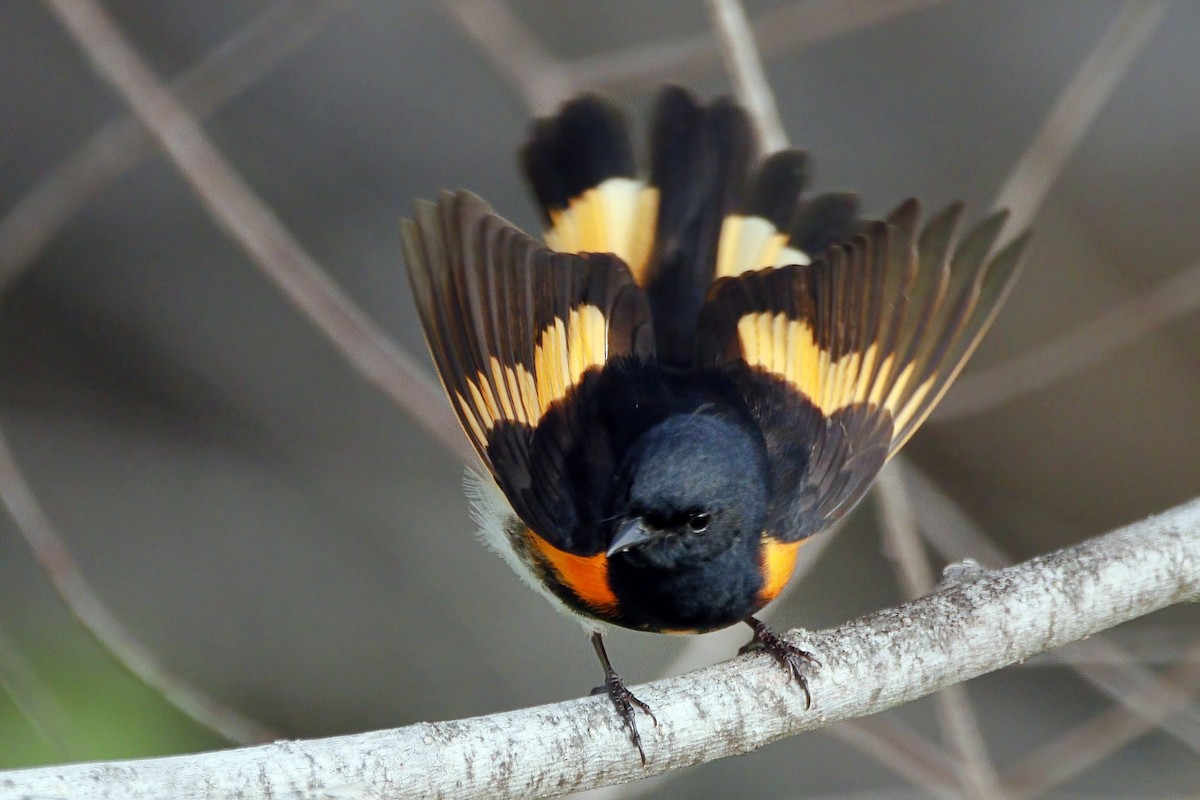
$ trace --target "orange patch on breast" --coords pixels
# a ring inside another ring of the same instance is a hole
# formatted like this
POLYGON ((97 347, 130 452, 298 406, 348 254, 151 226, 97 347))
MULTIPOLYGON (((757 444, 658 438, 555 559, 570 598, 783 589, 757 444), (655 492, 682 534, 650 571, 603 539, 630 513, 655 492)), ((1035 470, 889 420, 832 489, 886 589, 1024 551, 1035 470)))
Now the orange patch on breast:
POLYGON ((764 583, 759 593, 760 600, 764 605, 777 597, 793 574, 798 550, 805 540, 793 542, 782 542, 769 537, 764 537, 762 552, 762 564, 764 583))
POLYGON ((553 571, 559 582, 590 608, 602 615, 612 615, 617 610, 617 599, 608 583, 607 576, 608 566, 606 554, 602 553, 591 556, 579 556, 558 549, 530 530, 528 536, 529 542, 547 566, 553 571))

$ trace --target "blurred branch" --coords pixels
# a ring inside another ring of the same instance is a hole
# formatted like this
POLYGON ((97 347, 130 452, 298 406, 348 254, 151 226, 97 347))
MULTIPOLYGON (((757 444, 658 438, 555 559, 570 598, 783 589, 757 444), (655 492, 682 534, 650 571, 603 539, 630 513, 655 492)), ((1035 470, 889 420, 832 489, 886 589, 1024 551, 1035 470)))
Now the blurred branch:
MULTIPOLYGON (((89 199, 148 155, 154 142, 133 117, 123 117, 107 122, 73 153, 52 169, 0 219, 0 293, 4 290, 37 255, 52 237, 89 199)), ((224 102, 257 82, 265 73, 319 32, 334 12, 347 6, 344 0, 280 0, 212 50, 171 84, 180 101, 199 117, 205 117, 224 102)))
POLYGON ((49 688, 40 679, 35 668, 22 654, 17 644, 4 629, 0 626, 0 692, 7 694, 20 713, 30 724, 36 733, 60 759, 69 759, 71 754, 66 734, 70 727, 69 717, 49 688))
MULTIPOLYGON (((878 504, 878 518, 884 539, 884 550, 893 563, 905 595, 911 599, 925 595, 934 590, 935 580, 920 535, 910 496, 903 479, 904 461, 894 460, 880 474, 874 488, 878 504)), ((943 736, 957 755, 957 771, 963 795, 983 800, 1005 798, 999 779, 991 760, 975 712, 964 684, 954 684, 936 695, 934 699, 943 736)))
MULTIPOLYGON (((535 114, 549 114, 576 89, 606 86, 612 88, 631 84, 648 85, 678 79, 684 74, 716 68, 722 64, 722 50, 708 33, 668 40, 658 39, 651 43, 571 60, 560 59, 547 51, 535 34, 518 18, 503 0, 440 0, 452 17, 487 55, 524 98, 527 106, 535 114)), ((945 0, 891 0, 885 4, 872 0, 851 0, 837 4, 814 0, 760 13, 747 22, 760 51, 771 56, 891 20, 943 2, 945 0)))
POLYGON ((529 110, 536 115, 551 114, 574 90, 574 85, 565 63, 548 52, 534 33, 524 25, 503 0, 439 0, 459 25, 492 60, 513 86, 520 91, 529 110))
POLYGON ((760 142, 767 152, 778 151, 787 146, 788 138, 783 128, 774 96, 766 76, 756 43, 740 0, 707 0, 712 26, 717 34, 726 71, 733 81, 737 98, 749 113, 758 134, 760 142))
POLYGON ((1066 164, 1119 83, 1165 17, 1171 0, 1126 0, 1120 11, 1088 54, 1059 96, 1042 126, 1018 161, 993 203, 994 207, 1010 209, 1010 214, 1005 227, 1008 237, 1027 228, 1066 164))
MULTIPOLYGON (((54 588, 78 620, 122 665, 194 720, 235 743, 265 742, 277 736, 276 732, 233 711, 168 672, 153 654, 123 626, 84 578, 67 547, 32 492, 0 430, 0 496, 54 588)), ((124 117, 106 123, 82 146, 52 170, 0 220, 0 293, 14 280, 61 227, 91 197, 145 157, 153 142, 134 118, 124 117)), ((199 114, 207 114, 224 101, 251 85, 279 61, 309 40, 338 8, 345 5, 344 0, 280 0, 215 48, 173 83, 186 103, 199 114)), ((57 749, 62 747, 63 714, 50 695, 27 682, 17 682, 8 668, 0 678, 34 725, 57 749)), ((17 653, 5 640, 0 649, 6 667, 14 667, 17 653)))
POLYGON ((88 583, 54 525, 41 506, 22 473, 3 433, 0 428, 0 498, 58 594, 88 631, 137 677, 192 719, 234 742, 245 743, 269 741, 277 736, 276 732, 225 707, 204 693, 172 675, 151 651, 132 635, 108 608, 88 583))
POLYGON ((935 421, 958 419, 1002 404, 1014 398, 1049 385, 1100 362, 1114 351, 1200 308, 1200 262, 1160 285, 1114 308, 1093 321, 1004 362, 961 377, 934 416, 935 421))
MULTIPOLYGON (((805 46, 870 27, 939 4, 945 0, 894 0, 884 3, 873 0, 848 0, 834 4, 823 0, 809 0, 758 14, 748 21, 760 52, 767 56, 795 51, 805 46)), ((673 39, 658 39, 648 44, 607 52, 566 63, 576 86, 603 86, 652 85, 665 81, 680 80, 681 76, 714 69, 721 64, 721 54, 712 37, 707 33, 673 39)))
POLYGON ((890 715, 848 720, 821 730, 836 739, 860 751, 922 789, 930 796, 958 800, 962 797, 957 765, 951 756, 908 725, 899 722, 890 715))
POLYGON ((1140 623, 1126 626, 1108 633, 1102 639, 1111 642, 1119 648, 1118 653, 1096 652, 1072 645, 1057 651, 1053 659, 1044 656, 1033 659, 1021 666, 1031 669, 1088 663, 1107 665, 1127 663, 1129 654, 1136 654, 1136 662, 1141 665, 1170 666, 1190 662, 1200 667, 1200 652, 1193 648, 1189 648, 1189 643, 1200 639, 1200 625, 1179 622, 1175 623, 1140 623))
POLYGON ((438 386, 423 373, 411 356, 393 343, 335 284, 217 150, 194 119, 141 60, 96 0, 43 0, 84 51, 97 73, 118 91, 195 192, 211 216, 249 255, 253 262, 330 341, 365 380, 386 394, 441 443, 469 464, 475 458, 438 386))
MULTIPOLYGON (((1169 0, 1128 0, 1065 86, 1037 134, 1014 166, 992 205, 1011 210, 1002 240, 1029 227, 1055 182, 1090 126, 1132 64, 1163 21, 1170 6, 1169 0)), ((1200 275, 1187 274, 1119 308, 1090 325, 997 366, 962 377, 933 414, 934 421, 954 419, 995 407, 1017 396, 1054 382, 1099 360, 1121 344, 1147 332, 1200 303, 1200 275), (1162 293, 1166 290, 1190 289, 1191 302, 1162 293), (1137 315, 1149 311, 1159 312, 1145 321, 1137 315)))
MULTIPOLYGON (((1068 651, 1049 652, 1046 658, 1057 662, 1062 655, 1062 664, 1071 668, 1095 687, 1137 716, 1143 712, 1143 707, 1131 698, 1145 693, 1156 692, 1156 697, 1168 698, 1174 705, 1175 714, 1152 719, 1165 731, 1194 752, 1200 753, 1200 715, 1188 698, 1166 688, 1156 674, 1139 666, 1128 653, 1108 640, 1107 636, 1099 636, 1072 644, 1068 651)), ((919 470, 909 464, 907 475, 909 487, 916 495, 921 515, 921 530, 931 545, 947 560, 955 561, 970 556, 991 567, 1005 566, 1013 560, 989 540, 939 487, 919 470)))
POLYGON ((89 797, 129 800, 167 795, 183 800, 220 796, 263 797, 317 794, 350 786, 380 796, 522 797, 555 794, 621 782, 749 751, 791 735, 850 718, 874 714, 1172 604, 1200 599, 1200 499, 1161 515, 1021 565, 983 574, 973 581, 945 586, 930 596, 817 633, 791 632, 792 641, 818 654, 824 665, 811 676, 814 706, 806 712, 803 696, 770 658, 757 654, 634 689, 655 711, 660 724, 643 737, 650 763, 643 768, 607 698, 594 697, 483 717, 305 742, 285 742, 231 751, 107 764, 86 764, 0 773, 0 799, 75 796, 85 786, 89 797))
MULTIPOLYGON (((1067 781, 1103 760, 1154 728, 1175 717, 1184 707, 1174 698, 1169 699, 1162 693, 1147 692, 1130 694, 1127 705, 1114 705, 1059 737, 1053 743, 1038 748, 1034 753, 1005 772, 1004 784, 1014 798, 1037 798, 1050 789, 1067 781), (1129 709, 1137 707, 1136 714, 1129 709)), ((1200 690, 1200 643, 1196 643, 1189 651, 1185 662, 1165 672, 1160 679, 1170 690, 1171 695, 1194 697, 1200 690)))

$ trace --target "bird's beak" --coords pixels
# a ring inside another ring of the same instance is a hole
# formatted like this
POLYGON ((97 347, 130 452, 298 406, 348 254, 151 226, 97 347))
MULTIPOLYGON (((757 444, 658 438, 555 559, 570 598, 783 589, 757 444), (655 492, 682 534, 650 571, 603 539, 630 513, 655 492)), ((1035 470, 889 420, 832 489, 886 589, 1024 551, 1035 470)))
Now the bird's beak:
POLYGON ((653 531, 648 528, 641 517, 633 517, 622 521, 617 527, 615 536, 606 554, 610 557, 618 553, 624 552, 648 541, 654 536, 653 531))

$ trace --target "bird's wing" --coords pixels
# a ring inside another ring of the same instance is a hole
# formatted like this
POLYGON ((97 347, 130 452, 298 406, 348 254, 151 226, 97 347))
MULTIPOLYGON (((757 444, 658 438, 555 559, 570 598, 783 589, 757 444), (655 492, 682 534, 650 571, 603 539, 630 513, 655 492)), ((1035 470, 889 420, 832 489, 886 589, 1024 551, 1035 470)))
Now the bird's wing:
POLYGON ((402 223, 407 259, 416 304, 439 375, 466 434, 521 519, 540 537, 560 550, 590 549, 578 541, 579 518, 566 457, 587 433, 580 424, 571 424, 581 386, 613 356, 648 353, 652 339, 645 293, 635 285, 625 264, 612 254, 577 255, 552 252, 495 214, 483 200, 467 192, 443 194, 438 203, 418 203, 414 219, 402 223))
POLYGON ((899 206, 885 221, 869 221, 855 234, 831 246, 814 263, 761 270, 719 280, 711 289, 701 317, 697 364, 727 373, 735 380, 765 435, 775 482, 767 533, 783 541, 795 541, 822 529, 854 506, 879 470, 925 420, 975 348, 1010 288, 1027 237, 1021 237, 987 260, 1005 219, 1003 212, 991 216, 953 245, 962 206, 952 206, 935 217, 918 235, 919 207, 912 199, 899 206))

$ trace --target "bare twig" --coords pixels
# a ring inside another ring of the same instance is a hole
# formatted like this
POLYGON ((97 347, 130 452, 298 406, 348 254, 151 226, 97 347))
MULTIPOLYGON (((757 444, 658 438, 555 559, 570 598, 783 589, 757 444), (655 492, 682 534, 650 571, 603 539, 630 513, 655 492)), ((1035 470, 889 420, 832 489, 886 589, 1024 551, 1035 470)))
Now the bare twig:
POLYGON ((438 386, 425 376, 410 355, 398 347, 338 288, 210 142, 200 127, 140 59, 96 0, 44 0, 90 59, 96 71, 116 88, 225 231, 246 250, 254 262, 319 329, 367 381, 382 391, 438 440, 470 464, 475 459, 438 386))
POLYGON ((575 85, 565 63, 551 55, 537 38, 517 17, 503 0, 441 0, 442 4, 463 29, 492 60, 513 86, 520 91, 529 110, 536 115, 548 114, 569 97, 575 85))
MULTIPOLYGON (((946 560, 955 561, 970 556, 991 567, 1009 565, 1013 560, 983 534, 939 487, 910 463, 906 473, 910 490, 916 493, 921 516, 921 529, 929 542, 946 560)), ((1063 659, 1064 666, 1069 666, 1098 689, 1137 715, 1144 709, 1129 699, 1138 693, 1154 691, 1150 688, 1161 683, 1155 674, 1138 666, 1124 651, 1101 636, 1072 644, 1071 651, 1075 654, 1085 652, 1089 657, 1081 660, 1072 655, 1063 659)), ((1153 720, 1167 732, 1193 751, 1200 752, 1200 715, 1191 704, 1182 703, 1178 693, 1168 691, 1160 685, 1158 690, 1166 693, 1176 705, 1176 714, 1153 720)), ((1058 651, 1047 654, 1046 658, 1058 660, 1058 651)))
POLYGON ((1110 642, 1120 649, 1115 654, 1107 651, 1094 651, 1089 648, 1077 648, 1072 645, 1057 651, 1054 659, 1042 656, 1030 660, 1023 667, 1033 669, 1087 663, 1100 665, 1127 664, 1129 654, 1136 654, 1136 662, 1144 666, 1172 666, 1190 662, 1200 665, 1200 654, 1187 646, 1189 642, 1200 640, 1200 625, 1179 622, 1175 623, 1140 623, 1129 625, 1105 634, 1100 640, 1110 642))
POLYGON ((768 153, 787 147, 788 140, 780 118, 773 93, 768 82, 754 38, 740 0, 707 0, 713 27, 717 34, 726 71, 733 81, 736 95, 753 120, 761 143, 768 153))
POLYGON ((6 693, 37 734, 59 758, 68 759, 72 754, 67 742, 66 732, 70 730, 70 719, 50 689, 39 679, 36 668, 23 655, 18 645, 4 629, 0 626, 0 693, 6 693))
POLYGON ((1120 650, 1104 640, 1096 642, 1089 640, 1072 645, 1077 652, 1096 653, 1098 657, 1071 663, 1070 668, 1090 683, 1112 697, 1121 698, 1118 704, 1162 727, 1193 752, 1200 756, 1200 720, 1194 707, 1195 692, 1187 693, 1172 686, 1159 675, 1139 667, 1132 654, 1120 650), (1180 712, 1172 715, 1169 723, 1162 720, 1166 715, 1155 713, 1154 709, 1165 709, 1180 712), (1099 654, 1110 656, 1106 661, 1100 661, 1099 654), (1116 660, 1114 652, 1123 656, 1123 660, 1116 660))
POLYGON ((1099 112, 1166 15, 1171 0, 1128 0, 1062 91, 1041 128, 1019 160, 995 199, 994 206, 1011 210, 1005 229, 1011 235, 1028 227, 1060 173, 1099 112))
MULTIPOLYGON (((885 549, 896 566, 901 585, 908 598, 919 597, 933 590, 935 579, 919 534, 918 525, 902 473, 904 462, 896 460, 884 469, 875 484, 875 495, 879 502, 879 522, 884 537, 885 549)), ((964 684, 954 684, 934 697, 943 737, 957 754, 957 770, 962 787, 968 796, 985 800, 1004 797, 999 778, 992 764, 975 712, 964 684)))
MULTIPOLYGON (((122 117, 106 123, 72 154, 52 169, 0 221, 0 293, 7 287, 86 201, 145 157, 154 143, 133 117, 122 117)), ((257 81, 264 74, 318 32, 334 12, 345 7, 345 0, 281 0, 222 42, 171 84, 180 101, 201 118, 257 81)))
POLYGON ((791 636, 794 642, 818 654, 824 666, 811 677, 814 707, 806 712, 803 696, 769 657, 749 656, 634 690, 655 709, 659 724, 642 737, 650 763, 643 767, 607 697, 596 697, 454 722, 424 723, 397 730, 169 758, 18 771, 0 774, 0 800, 36 795, 49 798, 73 795, 73 787, 86 786, 90 797, 131 799, 166 796, 190 800, 216 795, 254 797, 314 794, 350 785, 378 796, 486 797, 492 798, 542 796, 621 782, 748 751, 787 736, 849 718, 876 713, 1175 603, 1200 598, 1200 499, 1160 515, 1074 547, 956 585, 902 606, 874 613, 829 631, 791 636))
POLYGON ((274 731, 225 707, 204 693, 172 675, 153 653, 131 634, 102 601, 84 577, 61 537, 21 473, 4 434, 0 429, 0 498, 57 592, 88 631, 135 675, 192 719, 234 742, 249 743, 268 741, 277 736, 274 731))
POLYGON ((1200 308, 1200 264, 1193 264, 1179 275, 1107 312, 1093 321, 1007 361, 963 376, 934 415, 935 421, 958 419, 994 407, 1068 377, 1099 362, 1116 350, 1200 308))
MULTIPOLYGON (((232 741, 247 743, 267 741, 277 733, 232 711, 165 670, 157 658, 125 629, 84 579, 66 545, 34 497, 0 431, 0 495, 16 520, 18 533, 26 540, 57 592, 83 626, 129 670, 196 721, 232 741)), ((83 146, 57 166, 0 221, 0 289, 1 293, 85 201, 144 157, 152 142, 135 119, 127 117, 113 120, 99 129, 83 146)), ((173 83, 196 113, 206 114, 229 97, 243 90, 316 33, 345 0, 280 0, 214 49, 173 83)), ((64 737, 54 732, 67 729, 51 697, 27 710, 30 718, 59 747, 64 737)))
POLYGON ((877 519, 883 536, 883 551, 891 562, 905 596, 909 599, 921 596, 933 590, 935 583, 934 573, 928 562, 926 551, 919 537, 919 527, 902 472, 905 462, 896 459, 882 470, 875 483, 875 497, 878 503, 877 519))
MULTIPOLYGON (((936 5, 945 0, 893 0, 883 3, 872 0, 851 0, 832 4, 823 0, 809 0, 762 13, 750 19, 750 26, 761 53, 768 56, 794 51, 811 44, 844 35, 936 5)), ((579 59, 567 64, 576 85, 617 87, 632 85, 652 85, 669 80, 679 80, 682 75, 702 73, 720 67, 720 53, 711 36, 703 34, 659 41, 579 59)))
MULTIPOLYGON (((1158 725, 1178 714, 1182 706, 1175 700, 1166 698, 1162 692, 1154 693, 1130 695, 1128 704, 1113 706, 1058 738, 1048 746, 1040 747, 1031 755, 1005 772, 1004 783, 1014 798, 1035 798, 1098 763, 1158 725), (1133 706, 1139 709, 1137 713, 1130 711, 1133 706)), ((1160 679, 1170 690, 1169 694, 1193 697, 1200 692, 1200 644, 1195 644, 1189 651, 1185 662, 1165 672, 1160 679)))
POLYGON ((822 730, 827 734, 869 755, 877 762, 889 768, 933 796, 950 800, 961 800, 961 789, 956 761, 945 752, 909 727, 884 714, 883 716, 848 720, 822 730))
MULTIPOLYGON (((1120 81, 1164 19, 1169 8, 1170 0, 1128 0, 1058 97, 1048 117, 1011 172, 992 205, 1011 209, 1005 230, 1009 235, 1028 227, 1087 130, 1120 81)), ((1200 303, 1200 274, 1190 272, 1108 314, 1096 322, 998 366, 962 377, 932 416, 935 421, 958 418, 991 408, 1093 364, 1121 344, 1154 329, 1200 303), (1185 292, 1183 297, 1164 295, 1165 290, 1185 292), (1148 311, 1158 312, 1144 319, 1139 315, 1148 311)))

